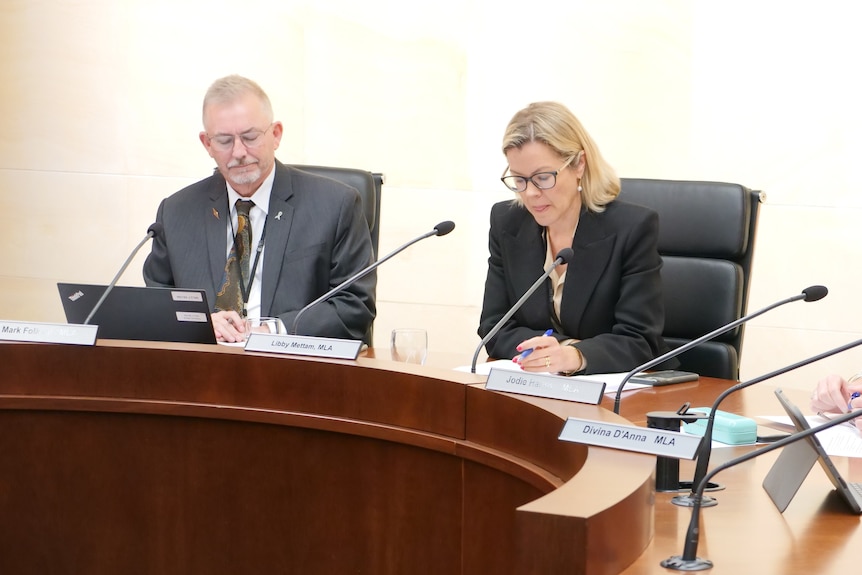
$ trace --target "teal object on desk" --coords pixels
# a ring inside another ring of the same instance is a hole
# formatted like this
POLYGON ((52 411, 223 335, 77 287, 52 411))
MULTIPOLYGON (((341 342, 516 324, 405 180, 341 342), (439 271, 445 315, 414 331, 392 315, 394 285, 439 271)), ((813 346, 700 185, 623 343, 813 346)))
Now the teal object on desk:
MULTIPOLYGON (((757 437, 757 424, 753 419, 723 411, 717 409, 712 434, 712 440, 731 445, 755 444, 757 437)), ((706 429, 707 419, 700 419, 692 423, 683 424, 683 430, 687 433, 703 436, 706 429)), ((712 411, 706 407, 690 408, 690 412, 700 412, 708 414, 712 411)))

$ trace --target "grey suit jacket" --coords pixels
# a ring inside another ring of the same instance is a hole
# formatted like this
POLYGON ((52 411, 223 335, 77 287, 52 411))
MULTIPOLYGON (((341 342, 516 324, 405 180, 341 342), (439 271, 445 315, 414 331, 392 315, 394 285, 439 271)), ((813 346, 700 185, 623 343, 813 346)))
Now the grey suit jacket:
MULTIPOLYGON (((373 263, 373 250, 358 191, 337 181, 304 172, 276 161, 274 180, 266 224, 261 303, 261 315, 281 317, 289 331, 297 313, 301 308, 373 263)), ((177 192, 161 202, 155 219, 164 226, 164 233, 154 238, 152 248, 143 268, 144 281, 149 286, 205 289, 211 308, 215 303, 215 294, 222 284, 226 257, 226 229, 230 212, 225 180, 218 172, 177 192)), ((297 326, 298 334, 361 340, 365 337, 375 316, 376 275, 373 271, 329 299, 304 312, 297 326)))
MULTIPOLYGON (((587 361, 586 373, 627 372, 667 350, 661 335, 664 323, 664 311, 660 270, 662 263, 657 247, 659 223, 656 212, 640 206, 614 201, 601 213, 582 211, 572 245, 574 256, 567 268, 560 313, 561 333, 553 333, 557 339, 581 339, 576 345, 587 361)), ((545 248, 541 228, 525 208, 506 201, 492 207, 489 248, 490 252, 483 307, 478 333, 483 338, 544 272, 545 248)), ((548 279, 545 286, 539 288, 488 343, 485 347, 492 358, 515 357, 517 344, 551 328, 551 285, 548 279)))

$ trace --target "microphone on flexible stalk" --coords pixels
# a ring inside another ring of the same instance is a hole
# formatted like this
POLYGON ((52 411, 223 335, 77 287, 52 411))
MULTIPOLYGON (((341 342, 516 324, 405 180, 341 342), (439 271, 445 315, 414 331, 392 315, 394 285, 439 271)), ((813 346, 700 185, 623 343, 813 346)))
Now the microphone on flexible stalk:
MULTIPOLYGON (((706 475, 711 453, 712 436, 717 409, 720 403, 729 395, 734 392, 763 381, 807 365, 857 346, 862 345, 862 338, 771 372, 748 381, 737 384, 728 388, 717 397, 712 406, 705 427, 703 439, 696 455, 697 462, 693 479, 691 483, 691 493, 674 497, 671 501, 677 505, 687 507, 693 506, 696 497, 694 491, 703 480, 706 475)), ((716 505, 715 498, 701 495, 699 505, 706 507, 716 505)))
POLYGON ((718 466, 703 477, 695 489, 690 523, 686 533, 684 548, 682 555, 672 556, 659 562, 661 566, 670 569, 681 571, 695 571, 713 568, 713 563, 707 559, 697 557, 697 548, 699 541, 701 503, 704 491, 710 479, 718 473, 724 470, 779 448, 803 439, 829 428, 852 420, 862 415, 862 409, 858 409, 833 418, 824 424, 795 433, 757 450, 752 451, 718 466))
POLYGON ((426 238, 433 236, 440 236, 447 235, 455 228, 455 224, 451 221, 444 221, 436 225, 431 231, 411 240, 372 264, 358 272, 340 284, 308 304, 301 308, 294 318, 289 333, 296 336, 300 317, 309 309, 318 304, 327 300, 367 274, 374 270, 380 265, 392 257, 396 255, 408 247, 426 238))
POLYGON ((804 289, 801 293, 772 304, 755 312, 742 317, 712 331, 639 366, 626 374, 621 381, 617 390, 614 403, 614 413, 619 414, 621 397, 625 385, 631 377, 679 355, 702 343, 706 342, 766 312, 785 304, 801 300, 808 302, 818 301, 828 294, 828 289, 820 285, 815 285, 804 289))
POLYGON ((565 248, 559 251, 554 261, 548 268, 524 294, 497 323, 480 342, 474 353, 471 364, 471 373, 475 373, 478 356, 483 346, 492 338, 497 334, 502 327, 537 289, 557 266, 570 261, 574 254, 572 248, 565 248))
POLYGON ((120 269, 111 281, 84 321, 84 325, 88 325, 96 313, 100 308, 110 292, 111 292, 132 260, 145 243, 149 240, 163 233, 164 229, 163 225, 159 222, 155 222, 149 226, 146 235, 137 245, 132 251, 123 264, 120 269))

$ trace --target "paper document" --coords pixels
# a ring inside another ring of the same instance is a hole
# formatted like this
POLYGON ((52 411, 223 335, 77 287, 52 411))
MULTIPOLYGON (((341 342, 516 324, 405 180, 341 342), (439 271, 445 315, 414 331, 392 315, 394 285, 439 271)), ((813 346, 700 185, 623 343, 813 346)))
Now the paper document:
MULTIPOLYGON (((846 424, 840 424, 817 433, 817 437, 829 456, 862 457, 862 434, 851 421, 846 424)), ((793 425, 788 416, 760 416, 759 419, 770 421, 786 426, 790 430, 794 430, 793 425)), ((817 415, 809 415, 805 418, 812 428, 827 422, 827 418, 817 415)))

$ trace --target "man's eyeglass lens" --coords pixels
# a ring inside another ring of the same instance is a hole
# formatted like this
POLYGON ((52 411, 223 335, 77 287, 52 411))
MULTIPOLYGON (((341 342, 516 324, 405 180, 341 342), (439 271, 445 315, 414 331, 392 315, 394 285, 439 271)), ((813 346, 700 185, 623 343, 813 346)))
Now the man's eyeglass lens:
MULTIPOLYGON (((260 145, 263 141, 263 136, 269 128, 263 131, 257 129, 251 130, 239 135, 244 146, 248 148, 254 148, 260 145)), ((234 148, 235 139, 235 135, 224 134, 211 137, 210 141, 214 147, 224 151, 234 148)))

